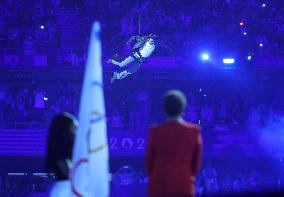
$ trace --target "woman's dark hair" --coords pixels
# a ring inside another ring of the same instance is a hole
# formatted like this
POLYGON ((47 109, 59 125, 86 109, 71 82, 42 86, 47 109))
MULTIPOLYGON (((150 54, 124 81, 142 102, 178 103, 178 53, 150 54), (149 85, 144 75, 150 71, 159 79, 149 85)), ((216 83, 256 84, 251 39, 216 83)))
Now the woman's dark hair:
POLYGON ((186 105, 186 98, 184 94, 181 91, 177 90, 171 90, 167 92, 166 93, 163 100, 163 104, 164 110, 167 115, 167 116, 172 117, 180 116, 184 112, 186 105))
POLYGON ((55 116, 52 121, 49 128, 48 138, 46 152, 46 160, 45 164, 46 166, 46 170, 49 172, 55 172, 55 174, 60 176, 60 173, 56 162, 60 160, 72 159, 72 155, 75 133, 74 133, 76 126, 77 122, 76 119, 70 114, 65 112, 55 116))

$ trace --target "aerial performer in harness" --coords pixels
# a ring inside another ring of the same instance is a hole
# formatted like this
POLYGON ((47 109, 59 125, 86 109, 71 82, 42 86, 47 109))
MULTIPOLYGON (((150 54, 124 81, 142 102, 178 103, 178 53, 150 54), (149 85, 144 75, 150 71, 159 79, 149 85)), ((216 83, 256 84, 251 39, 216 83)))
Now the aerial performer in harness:
POLYGON ((117 80, 121 80, 130 75, 138 71, 141 65, 145 60, 147 58, 152 54, 155 49, 155 40, 157 36, 152 33, 146 36, 133 36, 128 40, 127 44, 130 44, 135 41, 135 44, 133 45, 132 54, 126 58, 122 61, 118 61, 120 57, 116 54, 110 59, 106 62, 112 64, 117 65, 122 68, 130 64, 133 64, 128 68, 126 69, 121 72, 114 72, 113 76, 111 80, 111 83, 113 83, 117 80))

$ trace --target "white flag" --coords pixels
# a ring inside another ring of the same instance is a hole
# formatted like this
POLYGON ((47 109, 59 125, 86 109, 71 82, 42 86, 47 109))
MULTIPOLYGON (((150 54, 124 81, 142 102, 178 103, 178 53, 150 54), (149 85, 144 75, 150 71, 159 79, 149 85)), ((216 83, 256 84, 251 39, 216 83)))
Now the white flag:
POLYGON ((91 197, 105 197, 109 196, 109 173, 108 164, 109 158, 106 128, 105 109, 102 74, 101 57, 100 26, 98 22, 94 22, 92 29, 89 45, 88 57, 85 70, 80 103, 79 116, 79 126, 76 134, 73 155, 73 168, 71 174, 72 189, 74 196, 91 197))

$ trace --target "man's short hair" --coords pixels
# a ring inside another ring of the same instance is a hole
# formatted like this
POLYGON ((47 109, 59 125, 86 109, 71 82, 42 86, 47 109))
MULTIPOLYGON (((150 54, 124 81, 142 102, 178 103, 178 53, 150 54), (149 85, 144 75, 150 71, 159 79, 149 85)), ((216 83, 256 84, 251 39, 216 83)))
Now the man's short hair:
POLYGON ((148 39, 153 38, 151 39, 156 39, 157 37, 157 35, 153 33, 152 33, 148 35, 147 38, 148 39))
POLYGON ((184 94, 179 90, 170 90, 164 95, 163 104, 164 110, 167 115, 167 116, 172 117, 181 116, 185 109, 186 105, 186 98, 184 94))

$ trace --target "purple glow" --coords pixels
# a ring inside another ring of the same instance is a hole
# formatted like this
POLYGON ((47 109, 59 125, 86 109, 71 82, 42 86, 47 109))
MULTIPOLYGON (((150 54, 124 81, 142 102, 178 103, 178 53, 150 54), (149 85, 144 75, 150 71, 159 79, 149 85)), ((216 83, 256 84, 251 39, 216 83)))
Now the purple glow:
MULTIPOLYGON (((165 120, 162 110, 162 97, 165 91, 172 88, 180 89, 186 94, 188 104, 184 112, 184 120, 200 125, 204 139, 204 164, 197 179, 196 196, 212 196, 211 191, 223 194, 224 190, 233 195, 239 192, 247 192, 258 193, 270 186, 277 191, 284 188, 283 162, 284 164, 284 88, 283 73, 284 69, 283 20, 283 0, 274 1, 256 0, 176 1, 94 1, 90 0, 80 1, 27 1, 27 5, 21 1, 5 0, 1 2, 0 25, 0 152, 0 164, 2 176, 0 175, 0 196, 18 196, 10 186, 20 186, 26 183, 31 185, 18 189, 21 196, 34 196, 30 192, 40 191, 40 184, 19 180, 19 184, 7 183, 6 175, 16 175, 9 172, 19 172, 18 175, 36 172, 44 172, 44 159, 50 119, 60 112, 67 111, 78 117, 78 109, 86 60, 88 55, 88 44, 91 25, 94 19, 98 19, 101 24, 103 84, 105 94, 106 114, 111 171, 114 178, 110 184, 115 186, 113 196, 147 196, 146 191, 147 178, 144 172, 143 163, 149 131, 149 126, 165 120), (117 60, 122 61, 131 54, 136 41, 128 45, 125 44, 131 36, 142 36, 154 33, 158 35, 155 52, 140 65, 140 71, 113 85, 109 83, 114 71, 121 71, 128 68, 105 63, 118 52, 117 60), (131 174, 118 174, 118 169, 131 169, 131 174), (25 187, 31 190, 24 193, 25 187)), ((51 183, 40 177, 46 186, 51 183)), ((25 180, 33 180, 30 176, 25 180)))

